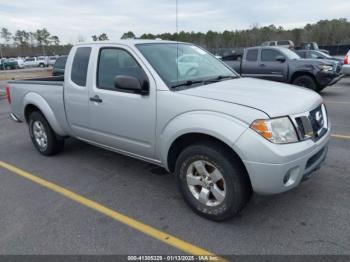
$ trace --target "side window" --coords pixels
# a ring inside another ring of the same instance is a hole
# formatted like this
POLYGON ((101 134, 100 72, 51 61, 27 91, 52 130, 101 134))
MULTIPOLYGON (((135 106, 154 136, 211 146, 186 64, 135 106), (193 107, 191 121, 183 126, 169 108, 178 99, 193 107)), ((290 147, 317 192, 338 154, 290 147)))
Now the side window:
POLYGON ((273 41, 269 43, 269 46, 276 46, 276 43, 273 41))
POLYGON ((258 53, 258 49, 250 49, 252 50, 248 50, 247 53, 246 57, 246 61, 257 61, 258 53))
POLYGON ((91 49, 90 47, 78 47, 76 51, 73 62, 72 67, 71 78, 74 83, 80 86, 86 86, 87 73, 91 49))
POLYGON ((272 49, 263 49, 261 52, 261 61, 270 62, 276 62, 276 58, 279 56, 281 56, 280 52, 277 51, 272 49))
POLYGON ((98 65, 97 80, 97 87, 103 89, 112 90, 116 90, 114 84, 114 80, 116 76, 121 75, 128 76, 132 76, 138 78, 141 84, 146 80, 146 76, 143 70, 130 53, 125 50, 116 48, 104 48, 100 50, 98 65))

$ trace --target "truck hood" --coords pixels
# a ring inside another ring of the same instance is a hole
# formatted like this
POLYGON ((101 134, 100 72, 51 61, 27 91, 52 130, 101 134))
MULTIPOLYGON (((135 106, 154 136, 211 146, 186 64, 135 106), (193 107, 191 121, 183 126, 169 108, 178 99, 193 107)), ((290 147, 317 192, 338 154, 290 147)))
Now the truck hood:
POLYGON ((251 78, 238 78, 236 79, 228 80, 206 85, 199 86, 177 92, 181 94, 217 100, 225 102, 237 104, 257 109, 264 112, 271 117, 276 117, 303 113, 312 109, 322 103, 322 97, 315 92, 308 89, 287 84, 251 78))

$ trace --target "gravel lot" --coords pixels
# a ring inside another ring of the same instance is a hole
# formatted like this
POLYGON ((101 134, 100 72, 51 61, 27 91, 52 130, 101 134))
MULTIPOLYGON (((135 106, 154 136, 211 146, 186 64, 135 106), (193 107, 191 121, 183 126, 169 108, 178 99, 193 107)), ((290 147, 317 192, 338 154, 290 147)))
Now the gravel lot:
MULTIPOLYGON (((331 139, 328 157, 324 166, 310 179, 291 191, 280 195, 265 197, 255 195, 246 208, 239 216, 227 222, 217 223, 206 220, 196 215, 186 206, 177 190, 173 176, 154 166, 143 162, 94 147, 73 139, 68 139, 64 152, 54 157, 43 157, 36 152, 29 139, 26 125, 13 122, 8 118, 9 108, 5 99, 0 99, 0 160, 12 164, 37 176, 61 186, 112 209, 218 255, 271 254, 332 254, 350 254, 350 100, 350 79, 346 78, 336 85, 325 89, 322 94, 326 102, 333 126, 333 134, 345 136, 331 139)), ((40 186, 4 169, 0 169, 0 254, 182 254, 183 252, 60 195, 40 186)))

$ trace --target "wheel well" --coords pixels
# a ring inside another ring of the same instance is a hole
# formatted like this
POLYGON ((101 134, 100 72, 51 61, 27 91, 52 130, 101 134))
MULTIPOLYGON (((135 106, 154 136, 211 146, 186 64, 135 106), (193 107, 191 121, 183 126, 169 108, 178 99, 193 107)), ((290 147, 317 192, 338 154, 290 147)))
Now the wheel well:
POLYGON ((251 185, 248 173, 243 162, 236 152, 232 148, 222 141, 212 136, 204 134, 198 133, 188 133, 177 138, 172 144, 169 150, 167 159, 168 167, 170 172, 174 172, 175 170, 176 161, 181 152, 187 147, 193 144, 198 143, 210 141, 218 144, 222 146, 226 152, 228 152, 231 157, 232 155, 232 160, 237 162, 245 171, 250 185, 251 185))
POLYGON ((30 104, 26 106, 25 109, 24 114, 26 122, 28 122, 30 114, 35 111, 37 111, 41 112, 39 108, 34 105, 30 104))
POLYGON ((293 74, 291 79, 291 83, 293 83, 296 78, 302 76, 306 75, 307 76, 311 77, 315 82, 317 85, 317 83, 316 79, 312 73, 300 71, 301 72, 296 72, 293 74))

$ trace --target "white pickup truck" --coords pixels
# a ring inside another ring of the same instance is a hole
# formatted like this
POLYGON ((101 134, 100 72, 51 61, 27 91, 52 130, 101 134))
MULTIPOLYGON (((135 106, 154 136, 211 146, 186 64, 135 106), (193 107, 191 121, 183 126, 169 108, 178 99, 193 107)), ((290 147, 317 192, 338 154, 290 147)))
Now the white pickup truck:
POLYGON ((318 169, 326 157, 330 132, 330 124, 323 100, 316 92, 299 87, 275 82, 241 77, 226 65, 206 51, 192 44, 163 41, 132 40, 112 43, 75 44, 68 57, 64 77, 18 81, 10 81, 6 91, 12 108, 11 118, 16 121, 28 123, 30 137, 36 149, 43 155, 51 155, 60 152, 66 138, 73 137, 97 146, 159 165, 174 173, 185 200, 194 211, 207 218, 218 221, 230 218, 236 214, 245 206, 253 191, 262 194, 276 194, 292 189, 318 169))
POLYGON ((43 56, 41 57, 34 57, 26 58, 23 63, 24 67, 47 67, 48 65, 48 58, 43 56))

